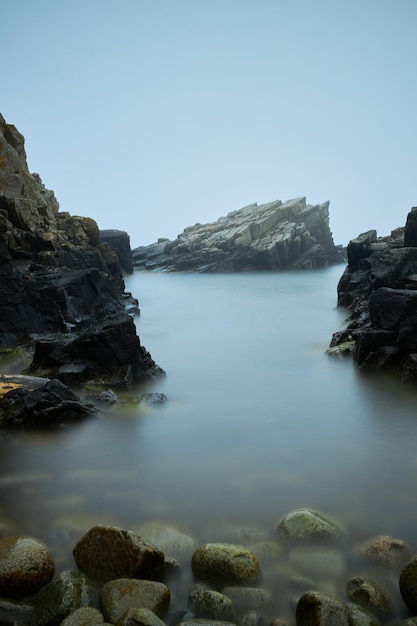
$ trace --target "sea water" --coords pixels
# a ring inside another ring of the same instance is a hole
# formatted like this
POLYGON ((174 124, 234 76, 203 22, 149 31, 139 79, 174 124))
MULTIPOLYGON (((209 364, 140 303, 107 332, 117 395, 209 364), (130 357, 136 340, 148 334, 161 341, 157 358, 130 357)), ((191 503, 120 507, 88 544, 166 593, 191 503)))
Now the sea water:
POLYGON ((134 529, 151 520, 179 526, 202 542, 223 540, 231 528, 262 528, 274 533, 278 521, 294 508, 311 507, 339 520, 357 542, 381 534, 390 534, 408 542, 413 552, 417 549, 417 386, 402 384, 395 376, 358 370, 349 358, 330 357, 326 352, 333 333, 343 328, 348 311, 337 308, 337 284, 345 266, 340 265, 322 270, 231 274, 134 273, 126 278, 126 289, 139 299, 141 314, 135 319, 140 340, 167 376, 137 387, 132 393, 161 393, 168 398, 161 404, 131 404, 104 410, 102 416, 50 432, 4 432, 0 434, 0 516, 4 532, 27 533, 59 544, 60 533, 74 527, 75 535, 99 522, 134 529))

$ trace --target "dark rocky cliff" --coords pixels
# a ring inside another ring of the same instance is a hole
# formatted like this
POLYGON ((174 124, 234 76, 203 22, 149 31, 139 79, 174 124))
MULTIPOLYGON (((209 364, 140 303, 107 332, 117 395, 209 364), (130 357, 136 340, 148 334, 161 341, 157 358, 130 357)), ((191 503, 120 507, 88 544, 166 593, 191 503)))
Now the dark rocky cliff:
POLYGON ((210 272, 223 272, 284 269, 289 267, 308 268, 322 267, 330 264, 343 262, 342 251, 334 245, 329 225, 329 202, 314 206, 306 204, 306 198, 299 198, 282 203, 280 200, 258 206, 256 203, 232 212, 212 223, 188 227, 173 241, 162 239, 151 245, 132 250, 134 267, 149 270, 210 272))
POLYGON ((77 384, 92 380, 104 384, 123 385, 156 375, 162 372, 139 341, 133 319, 127 312, 127 304, 134 305, 134 300, 125 291, 120 261, 112 246, 100 239, 99 228, 94 220, 59 211, 59 206, 53 192, 45 188, 39 175, 30 173, 28 169, 23 135, 0 115, 0 344, 2 350, 19 346, 30 347, 35 355, 30 369, 33 374, 57 378, 67 384, 77 384))
POLYGON ((360 235, 349 243, 347 248, 348 264, 338 284, 338 305, 347 308, 349 314, 347 326, 344 330, 334 334, 329 349, 330 354, 351 353, 358 367, 396 370, 404 381, 417 381, 417 208, 413 208, 408 215, 405 226, 395 230, 388 236, 378 238, 375 230, 369 231, 360 235))

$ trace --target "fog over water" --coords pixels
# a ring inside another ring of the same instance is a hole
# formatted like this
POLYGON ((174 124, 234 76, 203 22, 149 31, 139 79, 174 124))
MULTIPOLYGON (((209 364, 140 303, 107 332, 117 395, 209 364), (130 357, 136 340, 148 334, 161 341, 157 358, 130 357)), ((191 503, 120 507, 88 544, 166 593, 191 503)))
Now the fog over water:
POLYGON ((195 535, 201 541, 225 539, 231 527, 262 528, 273 534, 278 520, 295 507, 313 507, 334 517, 344 525, 352 542, 387 533, 406 540, 416 550, 417 480, 417 395, 415 387, 402 384, 392 376, 359 372, 349 359, 331 358, 325 352, 333 333, 342 327, 347 312, 337 308, 337 283, 345 267, 341 265, 323 270, 213 275, 136 272, 125 280, 127 289, 140 299, 141 316, 135 319, 141 341, 168 376, 137 390, 164 393, 168 399, 163 405, 108 410, 102 417, 50 433, 0 433, 0 492, 3 515, 19 531, 41 536, 57 545, 71 527, 76 538, 95 523, 109 523, 133 529, 150 520, 176 524, 195 535))

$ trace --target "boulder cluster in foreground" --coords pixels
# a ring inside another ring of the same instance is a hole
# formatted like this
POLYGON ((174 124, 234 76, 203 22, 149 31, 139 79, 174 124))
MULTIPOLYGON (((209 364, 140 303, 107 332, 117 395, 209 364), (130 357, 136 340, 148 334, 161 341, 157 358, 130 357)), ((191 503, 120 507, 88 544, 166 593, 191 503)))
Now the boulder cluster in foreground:
POLYGON ((343 251, 334 245, 332 234, 329 226, 329 202, 318 205, 307 205, 305 197, 282 202, 278 200, 260 206, 256 203, 232 212, 214 222, 187 227, 174 241, 160 239, 154 244, 137 248, 132 250, 134 266, 139 269, 173 271, 210 272, 229 272, 275 270, 291 268, 318 268, 344 261, 343 251))
POLYGON ((374 230, 362 234, 348 244, 347 250, 348 264, 338 284, 338 305, 347 308, 349 312, 348 324, 345 329, 334 334, 329 349, 330 354, 352 353, 357 366, 375 369, 397 370, 403 381, 417 381, 417 208, 413 208, 408 214, 405 226, 392 231, 390 236, 378 238, 374 230))
POLYGON ((384 625, 413 626, 417 621, 417 596, 417 561, 404 541, 388 536, 375 537, 352 549, 348 544, 348 536, 338 523, 322 513, 309 509, 297 509, 282 518, 272 537, 252 530, 235 529, 244 543, 206 543, 199 546, 195 539, 170 527, 144 527, 145 539, 132 531, 110 526, 98 525, 93 527, 78 540, 72 551, 75 567, 57 572, 53 553, 42 540, 32 537, 21 536, 0 538, 0 620, 2 624, 17 624, 37 626, 80 626, 90 624, 111 624, 119 626, 225 626, 229 625, 250 626, 375 626, 384 625), (352 560, 358 570, 351 576, 352 560))

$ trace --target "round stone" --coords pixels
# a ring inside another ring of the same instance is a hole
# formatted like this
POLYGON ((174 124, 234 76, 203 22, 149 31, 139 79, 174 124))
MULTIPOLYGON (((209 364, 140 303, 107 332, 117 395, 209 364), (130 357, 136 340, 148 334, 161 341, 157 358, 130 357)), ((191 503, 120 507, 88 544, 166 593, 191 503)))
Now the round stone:
POLYGON ((193 574, 197 579, 208 582, 216 586, 221 586, 225 584, 248 584, 256 582, 260 575, 260 564, 256 555, 248 549, 239 545, 222 543, 207 543, 200 547, 194 552, 191 562, 193 574))
POLYGON ((18 599, 34 594, 51 581, 54 574, 55 566, 52 554, 44 542, 36 538, 28 536, 13 536, 0 539, 0 596, 18 599))
POLYGON ((278 531, 284 535, 291 539, 305 541, 333 541, 343 539, 344 533, 334 520, 319 512, 309 509, 298 509, 291 512, 282 519, 278 525, 278 531))
POLYGON ((404 567, 400 575, 399 584, 401 595, 405 603, 410 610, 412 614, 417 614, 417 555, 404 567))

